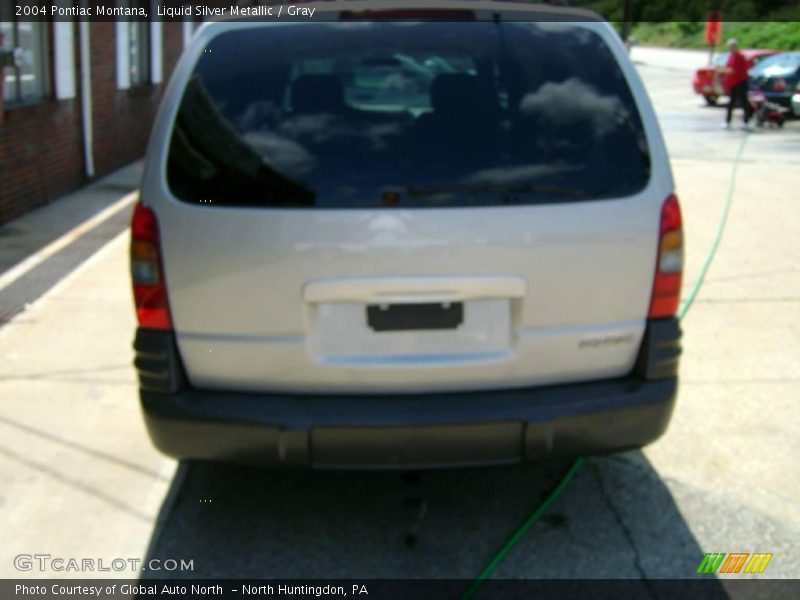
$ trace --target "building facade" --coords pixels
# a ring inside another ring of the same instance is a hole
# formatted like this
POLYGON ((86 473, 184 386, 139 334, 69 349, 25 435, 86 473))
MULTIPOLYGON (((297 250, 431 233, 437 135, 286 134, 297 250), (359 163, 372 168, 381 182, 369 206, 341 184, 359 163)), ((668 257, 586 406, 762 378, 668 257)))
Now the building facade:
POLYGON ((197 24, 186 22, 81 22, 75 21, 39 22, 16 20, 12 0, 0 0, 0 26, 3 72, 0 99, 0 223, 6 222, 37 206, 48 203, 86 183, 142 156, 165 83, 197 24))

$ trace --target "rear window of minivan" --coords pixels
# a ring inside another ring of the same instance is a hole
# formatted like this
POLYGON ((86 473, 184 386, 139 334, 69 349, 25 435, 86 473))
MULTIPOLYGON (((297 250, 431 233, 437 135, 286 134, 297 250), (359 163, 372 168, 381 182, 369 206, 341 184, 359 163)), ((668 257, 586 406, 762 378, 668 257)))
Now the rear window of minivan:
POLYGON ((623 74, 605 42, 593 32, 576 24, 465 22, 344 22, 261 26, 227 31, 213 38, 204 49, 185 88, 169 143, 166 180, 173 195, 186 202, 221 206, 339 208, 492 206, 577 201, 627 196, 642 190, 650 178, 650 161, 641 119, 623 74))

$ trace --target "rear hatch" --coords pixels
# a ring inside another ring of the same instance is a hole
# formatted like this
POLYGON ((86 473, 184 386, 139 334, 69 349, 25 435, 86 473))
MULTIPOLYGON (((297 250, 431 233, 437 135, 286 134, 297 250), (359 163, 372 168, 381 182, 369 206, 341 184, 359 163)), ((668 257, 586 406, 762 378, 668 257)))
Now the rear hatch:
POLYGON ((749 89, 790 97, 800 81, 800 53, 793 52, 774 55, 763 60, 749 71, 749 89))
POLYGON ((514 22, 375 22, 293 24, 217 23, 205 26, 176 71, 158 120, 147 163, 142 200, 153 208, 158 220, 172 321, 187 375, 195 386, 236 390, 348 393, 359 392, 491 389, 621 376, 631 370, 642 338, 652 290, 661 204, 673 189, 662 142, 642 87, 609 27, 595 23, 558 24, 514 22))
POLYGON ((724 94, 721 74, 717 72, 717 69, 726 65, 730 53, 725 52, 717 55, 708 66, 697 68, 695 75, 695 82, 696 90, 700 93, 711 95, 720 95, 724 94))

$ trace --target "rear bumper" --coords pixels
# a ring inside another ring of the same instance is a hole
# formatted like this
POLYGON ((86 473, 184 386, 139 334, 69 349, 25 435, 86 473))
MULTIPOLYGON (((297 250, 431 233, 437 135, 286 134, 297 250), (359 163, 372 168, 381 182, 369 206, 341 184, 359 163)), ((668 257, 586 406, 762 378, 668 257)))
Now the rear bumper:
POLYGON ((411 396, 294 396, 274 394, 246 394, 193 390, 167 395, 144 391, 140 392, 146 424, 152 441, 161 451, 173 457, 303 467, 355 468, 426 467, 508 463, 545 458, 600 454, 640 447, 658 438, 665 431, 673 409, 677 387, 677 377, 648 382, 634 377, 583 384, 490 392, 411 396))
POLYGON ((764 96, 767 101, 777 104, 785 108, 789 109, 791 115, 791 110, 792 92, 781 92, 763 91, 764 96))
POLYGON ((696 74, 692 82, 694 93, 702 95, 709 95, 718 96, 724 93, 721 83, 717 78, 717 81, 711 73, 706 72, 702 74, 696 74))
POLYGON ((694 93, 701 95, 718 96, 723 93, 721 89, 709 82, 701 82, 696 81, 693 83, 694 93))
POLYGON ((675 402, 681 331, 676 319, 649 321, 632 375, 624 378, 576 384, 507 390, 415 395, 309 395, 270 393, 243 393, 193 389, 185 379, 172 332, 138 330, 134 344, 144 418, 153 444, 166 454, 181 459, 209 460, 297 467, 354 468, 427 467, 508 463, 551 457, 569 457, 609 453, 642 446, 658 438, 667 427, 675 402))

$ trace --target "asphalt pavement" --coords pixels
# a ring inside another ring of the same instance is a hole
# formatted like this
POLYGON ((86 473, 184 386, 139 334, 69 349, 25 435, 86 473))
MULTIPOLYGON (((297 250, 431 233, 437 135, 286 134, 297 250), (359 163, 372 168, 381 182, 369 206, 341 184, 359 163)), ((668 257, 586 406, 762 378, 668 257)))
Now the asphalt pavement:
MULTIPOLYGON (((127 233, 119 233, 75 268, 55 277, 0 328, 0 525, 6 541, 0 551, 0 576, 19 576, 12 558, 22 552, 48 552, 55 556, 193 558, 193 577, 427 577, 472 578, 561 475, 568 463, 552 462, 506 467, 427 472, 411 484, 399 473, 296 472, 198 464, 181 468, 152 450, 139 417, 130 345, 134 324, 127 273, 127 233), (425 498, 427 510, 412 548, 405 542, 416 518, 407 497, 425 498)), ((690 89, 691 70, 704 59, 697 53, 636 48, 632 53, 664 128, 683 211, 687 253, 684 293, 688 291, 710 249, 731 183, 732 161, 746 136, 727 229, 699 296, 685 319, 680 394, 672 424, 664 437, 644 450, 588 460, 556 504, 517 546, 495 574, 506 578, 691 578, 705 552, 767 552, 775 554, 762 577, 799 577, 800 415, 800 249, 797 244, 800 210, 795 198, 800 180, 800 120, 789 123, 784 130, 723 131, 723 109, 707 107, 690 89)), ((63 238, 74 226, 57 228, 30 247, 32 255, 63 238)), ((18 223, 0 229, 0 257, 12 239, 2 229, 21 230, 18 223)), ((86 212, 94 214, 124 197, 122 190, 86 212)), ((0 294, 18 279, 0 277, 0 294)))

